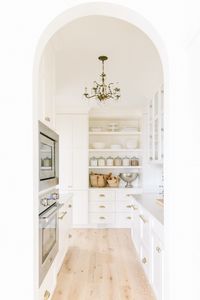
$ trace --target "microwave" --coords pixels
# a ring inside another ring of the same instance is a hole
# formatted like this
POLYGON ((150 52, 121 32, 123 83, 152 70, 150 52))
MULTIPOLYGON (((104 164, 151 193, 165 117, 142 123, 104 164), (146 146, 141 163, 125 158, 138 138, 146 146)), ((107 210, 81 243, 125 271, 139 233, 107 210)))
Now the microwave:
POLYGON ((39 190, 41 191, 57 185, 59 182, 58 167, 59 169, 59 138, 58 134, 41 122, 39 120, 39 190))

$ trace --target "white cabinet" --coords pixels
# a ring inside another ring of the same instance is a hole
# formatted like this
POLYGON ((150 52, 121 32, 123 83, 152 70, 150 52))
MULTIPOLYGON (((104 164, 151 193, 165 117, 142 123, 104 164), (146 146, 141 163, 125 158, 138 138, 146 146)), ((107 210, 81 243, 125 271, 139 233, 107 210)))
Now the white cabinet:
POLYGON ((45 51, 41 60, 39 76, 38 102, 38 118, 49 127, 50 127, 55 130, 55 60, 54 55, 52 50, 49 46, 45 51))
POLYGON ((38 300, 46 300, 46 299, 50 300, 52 298, 54 290, 56 286, 56 272, 55 263, 53 263, 50 268, 41 285, 39 289, 39 293, 38 300))
POLYGON ((164 133, 163 112, 163 88, 162 88, 158 91, 157 91, 151 100, 149 104, 148 111, 148 156, 150 162, 158 163, 162 163, 163 159, 163 137, 164 133))
POLYGON ((153 233, 152 238, 152 280, 152 284, 157 297, 157 299, 161 300, 162 299, 163 277, 163 247, 162 243, 155 233, 154 235, 153 233))
POLYGON ((82 190, 78 191, 74 191, 73 194, 73 226, 76 227, 82 227, 87 226, 88 222, 88 191, 86 190, 82 190))
POLYGON ((139 216, 140 214, 140 207, 135 200, 133 203, 133 210, 132 214, 133 220, 132 222, 131 233, 134 244, 138 253, 140 252, 141 236, 141 224, 139 216))
POLYGON ((60 210, 59 209, 59 214, 58 218, 59 222, 59 250, 56 258, 57 264, 57 270, 58 272, 61 266, 65 255, 67 251, 70 244, 71 235, 72 223, 72 206, 73 208, 72 199, 72 194, 64 194, 60 196, 60 202, 64 204, 60 210))
POLYGON ((88 114, 56 114, 56 128, 60 138, 59 162, 60 178, 60 187, 61 191, 66 191, 70 189, 77 190, 84 189, 88 189, 88 114))

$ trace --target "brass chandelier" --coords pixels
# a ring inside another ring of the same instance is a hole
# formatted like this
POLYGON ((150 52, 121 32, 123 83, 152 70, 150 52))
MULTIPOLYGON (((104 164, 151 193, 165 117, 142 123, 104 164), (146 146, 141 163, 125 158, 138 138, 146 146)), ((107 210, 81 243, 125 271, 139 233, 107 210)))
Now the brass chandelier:
POLYGON ((92 90, 90 96, 89 93, 87 91, 87 87, 85 87, 84 97, 87 99, 94 98, 100 101, 100 102, 104 102, 104 101, 109 99, 118 100, 120 97, 120 89, 117 84, 114 87, 114 83, 105 84, 106 75, 104 72, 104 61, 105 61, 109 58, 106 56, 99 56, 98 58, 102 63, 102 72, 100 76, 101 78, 101 83, 99 83, 96 81, 94 81, 94 86, 93 84, 92 90))

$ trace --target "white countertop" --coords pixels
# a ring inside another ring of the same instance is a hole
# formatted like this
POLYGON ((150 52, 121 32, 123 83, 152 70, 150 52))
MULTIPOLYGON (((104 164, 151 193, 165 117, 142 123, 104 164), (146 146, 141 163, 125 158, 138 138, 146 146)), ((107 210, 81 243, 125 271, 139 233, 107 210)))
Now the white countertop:
POLYGON ((138 203, 142 206, 154 217, 163 225, 164 223, 164 207, 156 202, 156 198, 157 200, 159 198, 157 194, 152 193, 144 193, 140 195, 135 195, 134 197, 138 203))

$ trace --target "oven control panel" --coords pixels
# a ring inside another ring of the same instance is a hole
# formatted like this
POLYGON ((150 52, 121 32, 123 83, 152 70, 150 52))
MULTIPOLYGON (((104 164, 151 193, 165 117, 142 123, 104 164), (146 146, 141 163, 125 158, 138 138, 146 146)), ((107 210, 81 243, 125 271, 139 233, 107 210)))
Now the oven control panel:
POLYGON ((49 207, 51 206, 58 201, 59 197, 59 190, 57 189, 53 189, 49 191, 44 193, 40 194, 39 199, 39 214, 40 214, 49 207))

